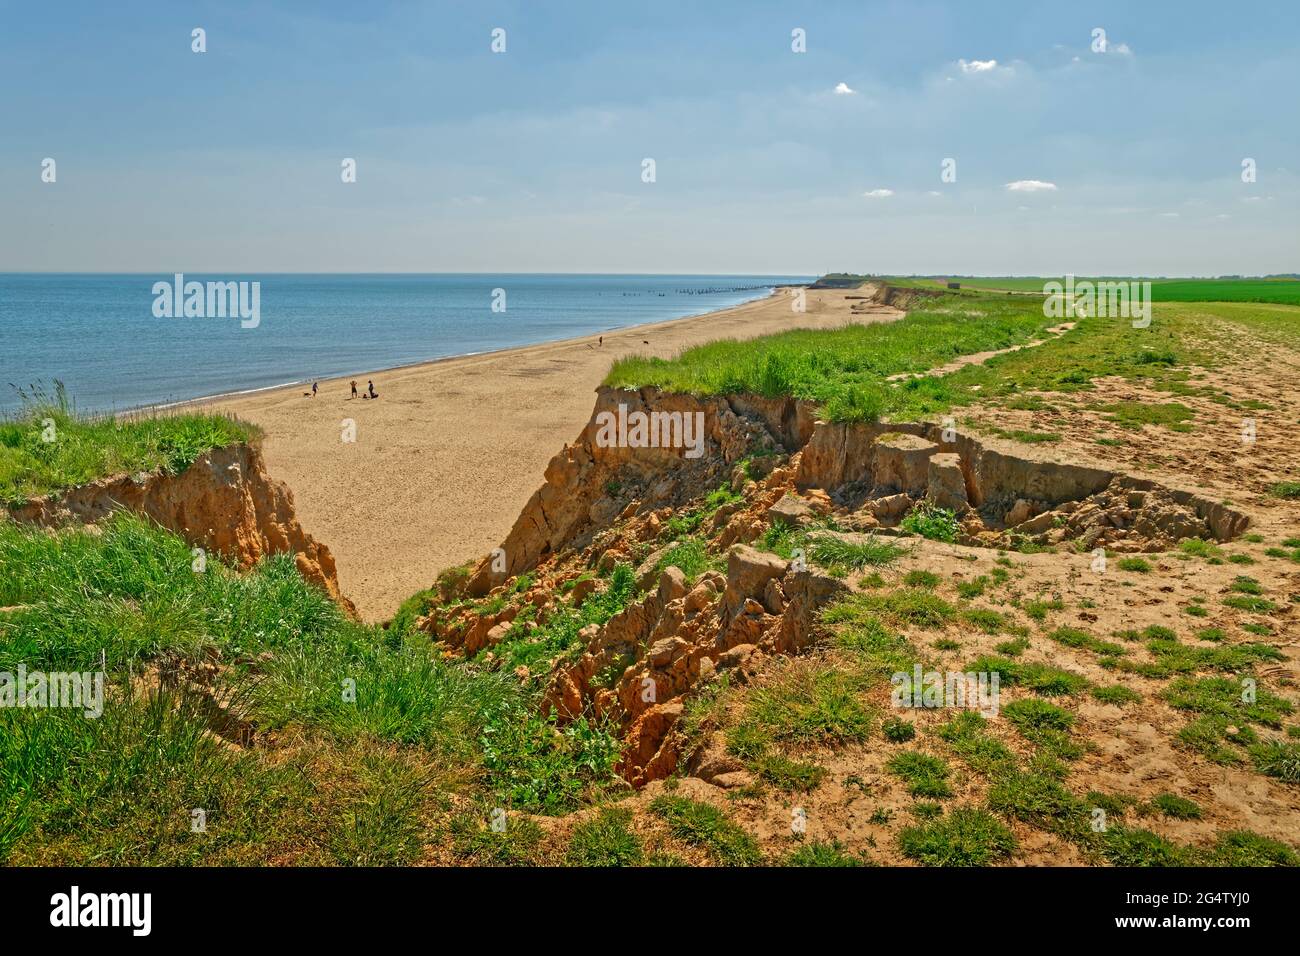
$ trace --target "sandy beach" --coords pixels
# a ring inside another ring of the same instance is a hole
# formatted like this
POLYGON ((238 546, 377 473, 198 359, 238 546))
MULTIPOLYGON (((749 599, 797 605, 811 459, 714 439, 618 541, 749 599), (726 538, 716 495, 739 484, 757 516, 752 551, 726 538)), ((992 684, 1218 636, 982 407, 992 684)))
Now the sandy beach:
POLYGON ((778 289, 771 297, 722 311, 606 333, 601 347, 594 336, 321 381, 316 398, 304 397, 308 384, 202 402, 255 423, 265 430, 264 452, 271 474, 291 486, 303 527, 334 551, 341 586, 366 620, 385 620, 412 593, 430 585, 439 570, 491 551, 504 538, 524 504, 541 483, 546 462, 578 434, 592 412, 595 391, 615 359, 629 355, 670 357, 685 348, 720 338, 747 338, 793 328, 830 328, 853 322, 887 321, 902 313, 864 301, 864 290, 809 290, 803 315, 792 311, 792 290, 778 289), (362 392, 373 379, 379 400, 351 399, 349 382, 355 377, 362 392), (355 421, 355 442, 341 440, 346 419, 355 421))

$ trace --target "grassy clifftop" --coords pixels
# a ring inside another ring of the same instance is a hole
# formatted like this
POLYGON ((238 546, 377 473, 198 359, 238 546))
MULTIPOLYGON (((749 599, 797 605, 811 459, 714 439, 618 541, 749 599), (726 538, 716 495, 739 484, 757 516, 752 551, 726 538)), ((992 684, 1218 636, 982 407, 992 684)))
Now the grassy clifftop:
POLYGON ((260 434, 254 426, 219 415, 183 414, 122 419, 111 416, 90 416, 77 413, 60 387, 53 399, 35 398, 15 417, 0 421, 0 501, 10 505, 114 474, 162 469, 175 474, 185 470, 199 455, 212 448, 251 440, 260 434))

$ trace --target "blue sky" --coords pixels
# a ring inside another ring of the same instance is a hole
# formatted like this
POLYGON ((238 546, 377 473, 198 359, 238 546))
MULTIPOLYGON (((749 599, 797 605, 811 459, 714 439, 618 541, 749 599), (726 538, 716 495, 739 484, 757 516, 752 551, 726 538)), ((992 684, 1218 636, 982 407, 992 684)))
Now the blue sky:
POLYGON ((1300 271, 1300 6, 1294 3, 689 2, 150 3, 0 4, 0 271, 376 271, 818 273, 830 270, 972 274, 1251 274, 1300 271), (357 183, 340 182, 343 158, 357 160, 357 183), (207 30, 207 53, 191 52, 192 28, 207 30), (57 182, 40 182, 43 158, 56 159, 57 182), (792 29, 806 30, 807 53, 791 52, 792 29), (1255 159, 1257 182, 1241 182, 1242 159, 1255 159), (506 52, 490 51, 494 27, 506 29, 506 52), (642 159, 656 160, 656 182, 642 183, 642 159), (940 181, 943 159, 956 159, 956 181, 940 181), (1106 30, 1106 52, 1092 50, 1096 27, 1106 30))

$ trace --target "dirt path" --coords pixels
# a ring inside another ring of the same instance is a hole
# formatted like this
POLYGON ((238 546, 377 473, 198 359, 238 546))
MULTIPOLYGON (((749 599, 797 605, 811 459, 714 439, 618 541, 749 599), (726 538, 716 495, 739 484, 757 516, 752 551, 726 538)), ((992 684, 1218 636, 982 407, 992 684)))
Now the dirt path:
POLYGON ((489 551, 499 543, 542 478, 547 461, 578 434, 591 414, 595 390, 615 359, 627 355, 672 356, 681 349, 719 338, 747 338, 799 327, 818 328, 892 320, 904 313, 884 306, 861 307, 864 290, 809 290, 804 315, 793 312, 791 290, 781 290, 769 299, 706 315, 608 333, 599 347, 595 336, 319 382, 319 396, 307 399, 300 386, 206 403, 259 424, 266 431, 265 456, 271 473, 291 486, 302 525, 331 548, 337 560, 341 587, 367 620, 382 620, 394 612, 402 600, 431 583, 438 570, 489 551), (373 378, 380 400, 351 400, 348 382, 355 377, 362 391, 373 378), (355 421, 355 443, 341 440, 346 419, 355 421))

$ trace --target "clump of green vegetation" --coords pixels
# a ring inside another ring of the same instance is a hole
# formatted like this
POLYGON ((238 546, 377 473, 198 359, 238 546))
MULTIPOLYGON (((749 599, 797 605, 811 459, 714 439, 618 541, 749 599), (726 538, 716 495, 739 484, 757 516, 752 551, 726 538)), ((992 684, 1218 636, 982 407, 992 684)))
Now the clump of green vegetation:
POLYGON ((1065 606, 1062 600, 1057 598, 1049 599, 1035 599, 1024 603, 1021 608, 1028 617, 1037 622, 1043 622, 1046 618, 1048 611, 1056 611, 1063 610, 1065 606))
POLYGON ((1030 645, 1029 640, 1025 637, 1021 636, 995 645, 995 653, 1011 657, 1017 657, 1024 653, 1030 645))
POLYGON ((961 526, 953 510, 936 507, 928 502, 923 502, 911 510, 900 523, 902 529, 929 539, 949 543, 955 542, 961 526))
MULTIPOLYGON (((448 791, 485 806, 530 813, 567 813, 625 786, 613 772, 622 748, 612 729, 581 719, 559 728, 539 715, 540 690, 469 662, 444 660, 423 636, 353 622, 320 590, 300 578, 292 555, 275 555, 240 575, 210 554, 203 574, 194 572, 189 544, 143 519, 122 512, 105 521, 97 532, 74 528, 52 534, 0 521, 0 606, 13 607, 0 626, 0 670, 105 671, 103 717, 88 721, 78 713, 0 707, 0 851, 11 862, 101 860, 118 864, 255 863, 273 859, 305 863, 411 863, 419 857, 428 818, 448 791), (218 720, 206 695, 183 689, 133 694, 131 678, 155 668, 219 664, 213 695, 230 696, 232 718, 218 720), (262 748, 229 749, 216 734, 245 725, 294 740, 302 755, 288 764, 262 748), (221 840, 195 841, 174 824, 194 807, 222 808, 221 840)), ((466 843, 486 853, 468 828, 466 843)))
POLYGON ((793 743, 815 743, 832 744, 861 741, 869 737, 874 715, 861 698, 862 680, 837 668, 796 660, 781 670, 772 681, 753 690, 748 697, 740 726, 753 726, 771 739, 793 743))
POLYGON ((1047 635, 1050 639, 1065 646, 1089 650, 1100 655, 1121 656, 1128 653, 1127 649, 1115 643, 1101 640, 1081 629, 1069 627, 1061 627, 1054 630, 1047 635))
POLYGON ((1198 538, 1186 538, 1179 542, 1178 549, 1182 554, 1205 559, 1220 558, 1223 551, 1214 543, 1198 538))
POLYGON ((1290 742, 1269 741, 1257 743, 1249 747, 1248 751, 1257 771, 1267 776, 1273 777, 1290 784, 1300 784, 1300 744, 1290 742))
POLYGON ((1224 599, 1222 603, 1226 606, 1236 609, 1254 613, 1267 614, 1277 609, 1276 603, 1265 598, 1245 596, 1232 596, 1224 599))
POLYGON ((1176 431, 1188 431, 1192 428, 1186 423, 1194 417, 1194 412, 1189 407, 1177 402, 1160 404, 1137 401, 1122 401, 1100 406, 1099 410, 1108 413, 1107 418, 1125 428, 1139 430, 1144 424, 1162 425, 1176 431))
POLYGON ((956 586, 957 591, 960 597, 967 600, 971 600, 983 594, 989 585, 990 581, 990 576, 980 575, 970 581, 966 581, 958 582, 956 586))
POLYGON ((754 839, 720 810, 710 804, 671 794, 663 794, 650 802, 650 810, 665 820, 673 836, 687 843, 701 848, 718 864, 728 866, 753 866, 762 863, 761 853, 754 839))
POLYGON ((987 720, 975 711, 963 710, 947 723, 939 727, 937 732, 967 764, 977 771, 984 773, 1000 772, 1014 765, 1014 755, 1004 744, 987 734, 987 720))
POLYGON ((1152 565, 1144 559, 1139 557, 1127 557, 1119 560, 1116 564, 1120 570, 1138 573, 1149 573, 1152 569, 1152 565))
POLYGON ((1001 684, 1007 686, 1019 685, 1045 696, 1073 695, 1090 686, 1088 680, 1081 675, 1048 665, 1018 661, 992 655, 985 655, 968 664, 965 670, 980 673, 998 673, 1001 684))
POLYGON ((937 629, 956 619, 958 611, 952 604, 926 590, 910 588, 879 594, 855 596, 843 605, 847 614, 851 608, 870 616, 876 616, 897 626, 907 626, 925 629, 937 629))
POLYGON ((640 866, 644 860, 644 853, 640 838, 631 829, 632 814, 628 809, 615 807, 601 810, 597 816, 577 825, 572 833, 566 859, 570 865, 589 867, 607 867, 640 866))
POLYGON ((1227 717, 1212 715, 1204 715, 1188 723, 1178 733, 1176 739, 1180 747, 1197 753, 1217 764, 1228 765, 1243 763, 1247 759, 1243 749, 1259 740, 1254 730, 1244 723, 1236 725, 1227 717))
POLYGON ((871 865, 864 856, 847 852, 837 840, 813 840, 802 844, 780 859, 780 865, 794 867, 816 867, 823 868, 856 867, 871 865))
POLYGON ((905 721, 896 717, 891 717, 882 723, 882 735, 889 741, 893 743, 904 743, 913 739, 916 733, 914 723, 910 721, 905 721))
POLYGON ((47 399, 42 393, 29 398, 20 412, 9 420, 0 420, 0 502, 11 505, 115 474, 160 470, 173 475, 185 471, 199 456, 212 449, 255 440, 261 434, 253 425, 220 415, 176 414, 122 418, 78 414, 60 383, 56 383, 56 395, 47 399))
POLYGON ((688 537, 674 543, 660 558, 656 565, 656 573, 660 573, 668 567, 676 567, 681 570, 688 583, 693 583, 703 572, 718 564, 710 555, 704 542, 696 538, 688 537))
POLYGON ((1200 819, 1203 814, 1201 807, 1193 801, 1170 793, 1161 793, 1151 799, 1150 804, 1152 809, 1170 818, 1183 820, 1192 819, 1200 819))
POLYGON ((1141 695, 1125 686, 1117 684, 1103 687, 1094 687, 1091 692, 1092 696, 1099 701, 1120 706, 1132 703, 1137 703, 1142 700, 1141 695))
POLYGON ((760 777, 782 791, 806 793, 816 789, 828 773, 827 769, 815 763, 794 760, 779 754, 764 754, 753 763, 760 777))
POLYGON ((907 783, 909 793, 917 797, 945 798, 951 796, 952 791, 947 779, 950 772, 947 764, 942 758, 913 751, 906 751, 895 755, 886 763, 886 769, 907 783))
POLYGON ((856 541, 833 535, 810 533, 807 538, 809 559, 822 567, 858 570, 867 567, 882 567, 892 563, 906 550, 891 542, 868 534, 864 539, 856 541))
POLYGON ((939 820, 903 829, 898 836, 898 844, 904 855, 925 865, 934 866, 985 866, 1012 855, 1017 845, 1012 832, 987 811, 968 807, 958 807, 939 820))
POLYGON ((1276 497, 1287 499, 1300 499, 1300 481, 1294 480, 1289 480, 1275 483, 1270 489, 1270 493, 1276 497))
POLYGON ((917 569, 906 573, 903 580, 906 586, 916 588, 932 589, 938 586, 940 582, 940 577, 932 572, 917 569))

